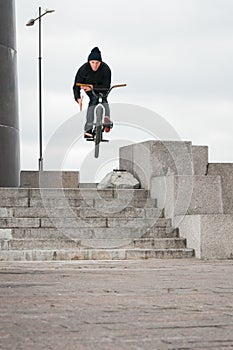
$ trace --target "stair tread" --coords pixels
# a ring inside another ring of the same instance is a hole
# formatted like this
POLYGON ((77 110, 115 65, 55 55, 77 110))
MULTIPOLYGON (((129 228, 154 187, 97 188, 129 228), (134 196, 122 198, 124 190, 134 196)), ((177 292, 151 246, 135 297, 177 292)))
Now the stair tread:
POLYGON ((148 190, 142 189, 122 189, 118 190, 114 189, 98 190, 94 188, 63 189, 55 188, 42 189, 38 188, 0 188, 0 260, 54 260, 105 259, 136 259, 159 258, 182 258, 194 256, 194 250, 186 247, 186 240, 179 236, 179 231, 172 226, 171 219, 163 218, 164 211, 156 207, 157 201, 151 198, 148 190))

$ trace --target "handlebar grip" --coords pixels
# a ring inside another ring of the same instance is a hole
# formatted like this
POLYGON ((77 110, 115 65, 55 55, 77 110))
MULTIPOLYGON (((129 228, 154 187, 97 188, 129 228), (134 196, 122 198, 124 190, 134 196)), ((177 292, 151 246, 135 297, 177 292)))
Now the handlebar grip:
POLYGON ((92 85, 83 83, 76 83, 76 86, 81 86, 79 87, 83 86, 90 87, 92 88, 92 85))
MULTIPOLYGON (((83 86, 90 87, 92 88, 92 85, 84 83, 76 83, 76 86, 81 86, 79 87, 83 86)), ((123 87, 127 86, 127 84, 115 84, 117 85, 113 85, 112 88, 123 87)))
POLYGON ((117 84, 113 86, 113 88, 120 87, 124 87, 128 85, 126 84, 117 84))

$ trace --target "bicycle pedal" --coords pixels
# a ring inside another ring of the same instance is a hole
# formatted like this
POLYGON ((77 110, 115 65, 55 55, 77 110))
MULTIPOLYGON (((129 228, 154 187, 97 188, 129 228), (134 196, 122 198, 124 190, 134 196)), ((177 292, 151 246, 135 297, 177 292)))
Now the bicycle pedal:
POLYGON ((109 140, 103 139, 102 138, 101 142, 109 142, 109 140))
POLYGON ((113 123, 108 124, 110 123, 102 123, 102 126, 105 127, 113 128, 113 123))
POLYGON ((94 138, 86 138, 86 141, 94 141, 94 138))

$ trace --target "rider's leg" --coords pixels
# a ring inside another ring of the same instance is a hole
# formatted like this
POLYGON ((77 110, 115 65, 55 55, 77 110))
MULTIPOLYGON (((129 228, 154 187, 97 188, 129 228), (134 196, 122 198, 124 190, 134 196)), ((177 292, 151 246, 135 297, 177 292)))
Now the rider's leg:
POLYGON ((91 137, 92 133, 94 117, 94 112, 95 108, 98 103, 98 100, 93 96, 91 96, 90 99, 87 111, 86 118, 86 122, 84 128, 84 137, 90 137, 91 137), (89 133, 89 136, 88 135, 89 133))
POLYGON ((105 111, 105 116, 108 116, 110 119, 110 110, 108 102, 103 102, 103 104, 105 111))
POLYGON ((86 118, 86 122, 84 128, 85 132, 90 131, 92 131, 93 127, 94 113, 95 106, 90 106, 89 104, 87 111, 86 118))
POLYGON ((113 124, 111 120, 110 119, 110 110, 108 102, 104 102, 103 104, 105 109, 105 113, 104 122, 105 125, 104 130, 105 132, 109 132, 110 130, 113 126, 113 124))

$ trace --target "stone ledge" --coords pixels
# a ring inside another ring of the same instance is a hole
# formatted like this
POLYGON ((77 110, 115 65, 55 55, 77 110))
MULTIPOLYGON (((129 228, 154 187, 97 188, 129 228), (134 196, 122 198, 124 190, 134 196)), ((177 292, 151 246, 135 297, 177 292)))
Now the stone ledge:
POLYGON ((157 198, 158 202, 158 208, 164 208, 165 212, 165 217, 173 217, 177 215, 208 214, 223 214, 221 182, 221 177, 217 175, 213 176, 177 176, 169 175, 171 176, 157 177, 151 178, 151 194, 152 198, 157 198))
POLYGON ((208 175, 217 175, 221 176, 222 190, 222 197, 224 213, 229 214, 233 214, 233 163, 209 163, 208 166, 208 175))
POLYGON ((156 177, 172 175, 206 175, 208 163, 208 146, 193 146, 190 141, 165 141, 151 140, 149 141, 133 144, 126 146, 120 148, 120 156, 119 167, 132 173, 140 182, 143 188, 150 189, 150 182, 152 177, 156 177))
POLYGON ((179 216, 175 217, 174 222, 179 227, 179 231, 181 236, 187 239, 187 247, 195 250, 197 258, 208 259, 233 259, 233 215, 227 214, 214 214, 210 215, 191 215, 179 216))
POLYGON ((21 171, 20 178, 20 187, 29 188, 78 188, 79 184, 79 172, 75 171, 21 171))

